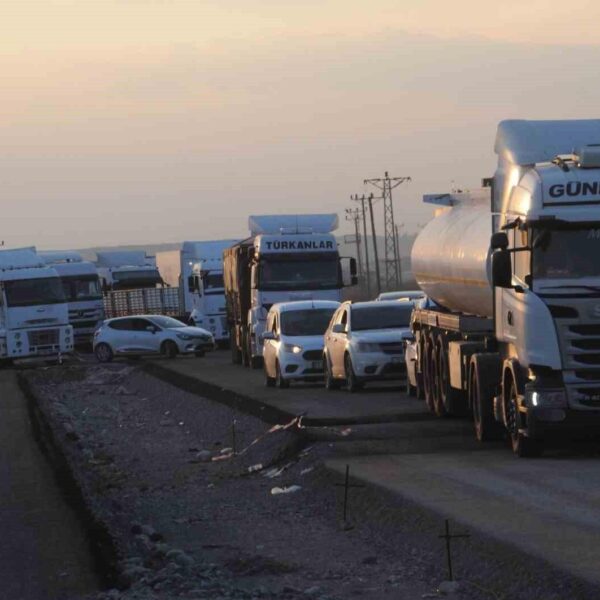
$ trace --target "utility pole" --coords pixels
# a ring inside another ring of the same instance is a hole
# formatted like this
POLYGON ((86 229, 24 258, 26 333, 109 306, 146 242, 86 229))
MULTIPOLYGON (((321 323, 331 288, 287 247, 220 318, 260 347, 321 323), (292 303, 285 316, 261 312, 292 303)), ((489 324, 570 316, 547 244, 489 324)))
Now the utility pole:
POLYGON ((355 237, 357 249, 357 257, 359 274, 363 276, 362 260, 361 255, 360 243, 361 243, 359 228, 360 212, 358 208, 354 209, 345 209, 346 215, 346 220, 354 221, 355 229, 355 237))
POLYGON ((373 244, 374 250, 374 255, 376 275, 376 285, 377 295, 381 294, 381 286, 380 269, 378 256, 377 241, 375 230, 374 216, 372 202, 374 198, 373 194, 371 193, 368 198, 368 202, 369 206, 372 235, 373 244))
POLYGON ((356 195, 350 197, 352 201, 360 202, 361 206, 363 230, 365 263, 365 271, 367 291, 367 297, 371 299, 371 283, 369 259, 368 242, 367 232, 366 215, 365 203, 367 199, 364 193, 360 199, 357 193, 356 195))
POLYGON ((395 228, 392 197, 392 190, 404 182, 411 181, 411 177, 400 177, 390 178, 386 170, 384 178, 368 179, 364 179, 364 185, 369 184, 374 186, 381 190, 384 208, 384 223, 385 281, 387 290, 391 290, 396 289, 399 284, 397 263, 399 259, 395 239, 395 228))
POLYGON ((402 223, 399 225, 395 225, 395 233, 396 251, 398 258, 397 265, 396 263, 397 269, 397 279, 401 288, 402 284, 402 267, 401 262, 402 258, 400 248, 400 241, 399 230, 405 225, 402 223))

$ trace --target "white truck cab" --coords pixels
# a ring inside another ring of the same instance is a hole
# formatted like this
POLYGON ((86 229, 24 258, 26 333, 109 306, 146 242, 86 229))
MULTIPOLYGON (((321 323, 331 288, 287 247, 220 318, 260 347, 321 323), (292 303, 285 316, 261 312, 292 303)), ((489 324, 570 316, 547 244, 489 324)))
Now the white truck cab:
POLYGON ((78 252, 70 251, 41 251, 37 253, 44 259, 46 264, 54 268, 61 279, 66 299, 68 303, 69 321, 74 330, 75 342, 80 343, 91 342, 94 332, 104 319, 104 312, 103 297, 97 270, 94 264, 88 261, 84 261, 78 252))
POLYGON ((43 259, 36 255, 34 248, 25 248, 10 250, 0 250, 0 359, 17 359, 37 357, 56 358, 73 351, 73 327, 69 324, 68 307, 59 275, 56 270, 46 265, 43 259))
POLYGON ((96 264, 102 288, 105 291, 129 290, 134 289, 155 288, 163 283, 154 258, 147 256, 144 251, 98 251, 96 264))

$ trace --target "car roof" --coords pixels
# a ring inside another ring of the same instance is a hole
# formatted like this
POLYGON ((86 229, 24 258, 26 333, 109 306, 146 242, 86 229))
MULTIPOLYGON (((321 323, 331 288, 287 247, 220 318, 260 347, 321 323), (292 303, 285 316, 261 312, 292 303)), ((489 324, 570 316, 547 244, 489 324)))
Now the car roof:
POLYGON ((288 311, 301 310, 322 309, 326 308, 337 309, 340 305, 340 303, 336 301, 324 300, 304 300, 302 301, 293 301, 274 304, 271 308, 272 311, 284 312, 288 311))

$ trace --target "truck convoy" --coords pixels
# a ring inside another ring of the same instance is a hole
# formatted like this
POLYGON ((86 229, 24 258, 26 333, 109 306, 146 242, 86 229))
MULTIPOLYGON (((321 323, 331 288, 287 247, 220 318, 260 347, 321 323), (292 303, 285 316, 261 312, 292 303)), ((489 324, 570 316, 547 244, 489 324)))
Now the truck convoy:
POLYGON ((19 359, 36 357, 57 358, 73 350, 73 328, 69 323, 68 308, 60 278, 56 270, 46 264, 33 248, 0 250, 0 359, 19 359))
POLYGON ((213 240, 209 241, 184 241, 181 250, 159 252, 156 257, 158 269, 165 283, 170 286, 179 290, 179 299, 181 318, 207 330, 211 331, 217 343, 226 344, 229 338, 229 331, 227 325, 223 281, 223 251, 239 241, 237 240, 213 240))
POLYGON ((91 342, 94 332, 104 319, 104 312, 103 297, 97 270, 94 264, 83 260, 79 253, 71 251, 42 251, 37 254, 42 257, 46 264, 55 269, 61 280, 68 307, 69 323, 73 326, 75 343, 82 343, 91 342))
MULTIPOLYGON (((224 250, 224 280, 227 316, 233 362, 259 368, 262 363, 262 348, 261 335, 265 330, 267 313, 273 304, 286 301, 320 299, 340 301, 343 283, 341 263, 336 240, 332 232, 338 227, 338 219, 336 214, 318 214, 314 215, 266 215, 249 217, 250 237, 224 250)), ((351 286, 356 284, 356 261, 350 258, 351 286)))
POLYGON ((515 453, 520 456, 540 455, 546 442, 556 436, 600 432, 600 120, 552 121, 509 120, 499 123, 495 147, 499 162, 490 186, 472 193, 428 195, 424 199, 439 206, 435 217, 416 238, 412 253, 412 268, 420 287, 437 305, 431 308, 414 310, 413 327, 418 348, 418 370, 427 404, 438 416, 472 410, 476 436, 481 441, 493 439, 507 431, 515 453))

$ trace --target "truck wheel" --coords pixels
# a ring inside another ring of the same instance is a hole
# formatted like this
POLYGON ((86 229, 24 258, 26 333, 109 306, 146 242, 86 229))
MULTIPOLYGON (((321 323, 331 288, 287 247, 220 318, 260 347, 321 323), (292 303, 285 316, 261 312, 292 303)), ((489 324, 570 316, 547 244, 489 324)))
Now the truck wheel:
POLYGON ((507 427, 511 440, 512 451, 518 456, 522 458, 530 458, 542 456, 543 451, 543 445, 541 441, 532 439, 524 434, 522 430, 522 418, 518 408, 517 391, 514 381, 511 382, 506 408, 507 427))
MULTIPOLYGON (((416 390, 416 398, 420 400, 424 400, 425 397, 423 383, 423 377, 421 373, 415 372, 416 390)), ((415 365, 415 369, 416 371, 416 367, 415 365)))
POLYGON ((434 403, 433 388, 432 359, 433 348, 429 336, 427 336, 423 344, 423 355, 422 359, 423 363, 423 376, 424 398, 428 408, 431 413, 435 413, 434 403))
POLYGON ((444 407, 446 413, 453 416, 463 416, 466 412, 466 400, 462 392, 452 387, 450 383, 450 376, 448 354, 448 348, 445 346, 443 338, 439 336, 437 345, 439 370, 438 371, 440 400, 444 407))
POLYGON ((107 343, 101 343, 96 346, 94 353, 97 360, 102 363, 106 363, 112 361, 113 357, 113 352, 111 348, 107 343))
POLYGON ((161 353, 169 359, 173 359, 177 356, 178 352, 178 348, 175 342, 171 340, 166 340, 161 347, 161 353))
POLYGON ((354 371, 351 359, 349 353, 345 357, 344 362, 346 378, 346 387, 349 392, 353 393, 361 389, 363 386, 362 382, 358 379, 354 371))
POLYGON ((290 384, 290 382, 282 377, 280 366, 278 360, 276 363, 276 386, 281 389, 285 389, 289 388, 290 384))
POLYGON ((340 381, 334 378, 328 358, 325 355, 323 358, 323 366, 325 385, 326 390, 335 390, 340 388, 340 381))
POLYGON ((432 383, 434 412, 436 416, 441 417, 447 416, 447 411, 443 399, 441 365, 441 349, 439 344, 435 343, 433 346, 432 355, 432 383))
POLYGON ((248 347, 247 332, 245 328, 242 330, 241 349, 241 361, 243 366, 248 367, 250 362, 249 360, 248 347))
POLYGON ((232 364, 242 364, 242 355, 239 349, 237 342, 237 338, 234 333, 234 331, 230 331, 230 344, 232 364))
POLYGON ((503 431, 501 426, 495 421, 493 405, 496 382, 500 381, 501 369, 499 357, 494 354, 474 354, 471 360, 469 383, 469 397, 472 410, 476 437, 478 441, 482 442, 501 439, 503 431))
POLYGON ((261 368, 263 363, 263 358, 260 356, 251 356, 250 359, 250 364, 251 368, 256 370, 261 368))

